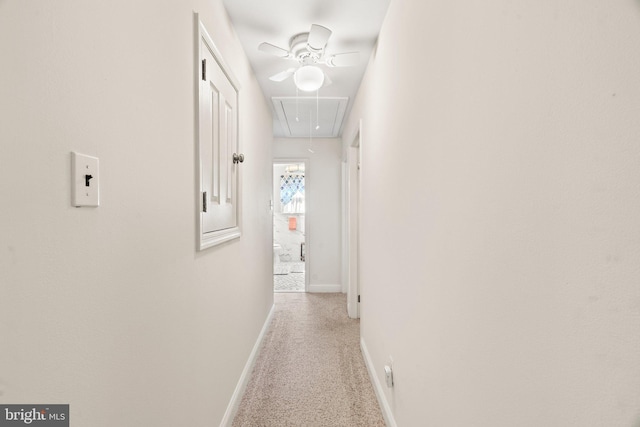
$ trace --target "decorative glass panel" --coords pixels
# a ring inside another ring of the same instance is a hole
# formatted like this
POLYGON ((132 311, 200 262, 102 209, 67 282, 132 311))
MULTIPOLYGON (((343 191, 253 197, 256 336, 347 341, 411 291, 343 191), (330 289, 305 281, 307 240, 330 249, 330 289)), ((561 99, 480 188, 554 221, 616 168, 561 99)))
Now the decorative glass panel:
POLYGON ((281 175, 280 186, 280 200, 282 204, 282 209, 283 213, 303 213, 304 209, 305 179, 304 175, 298 174, 290 174, 286 175, 281 175))

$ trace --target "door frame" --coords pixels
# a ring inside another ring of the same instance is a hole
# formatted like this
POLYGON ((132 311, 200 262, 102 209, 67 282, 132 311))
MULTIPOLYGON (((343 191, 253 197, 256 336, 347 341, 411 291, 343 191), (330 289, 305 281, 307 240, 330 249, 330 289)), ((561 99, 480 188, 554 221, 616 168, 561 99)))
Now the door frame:
MULTIPOLYGON (((309 292, 310 280, 310 259, 311 247, 310 242, 311 238, 310 215, 307 193, 309 188, 311 188, 311 183, 309 167, 310 162, 308 158, 292 158, 287 157, 283 158, 273 158, 271 172, 272 170, 272 178, 271 182, 273 183, 274 179, 273 174, 273 166, 277 165, 300 164, 304 164, 305 170, 305 231, 304 235, 305 249, 305 287, 304 292, 309 292)), ((274 242, 273 229, 274 218, 275 212, 276 194, 272 194, 272 224, 271 228, 272 232, 272 243, 274 242)))
POLYGON ((361 181, 362 157, 361 153, 362 143, 362 120, 360 120, 357 132, 349 144, 346 151, 346 181, 345 191, 346 195, 345 230, 346 247, 344 261, 347 267, 344 272, 347 284, 347 310, 349 318, 360 318, 360 296, 361 292, 360 279, 360 249, 361 187, 361 181))

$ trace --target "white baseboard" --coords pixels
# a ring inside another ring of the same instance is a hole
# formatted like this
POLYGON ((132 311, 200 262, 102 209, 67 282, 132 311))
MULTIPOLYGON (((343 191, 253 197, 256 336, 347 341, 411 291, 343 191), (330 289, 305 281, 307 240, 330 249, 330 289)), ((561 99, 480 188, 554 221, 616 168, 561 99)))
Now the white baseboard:
POLYGON ((250 375, 255 364, 258 353, 265 335, 269 327, 274 314, 274 310, 275 306, 272 305, 271 309, 265 321, 263 326, 241 375, 224 415, 220 424, 220 427, 230 427, 237 412, 243 395, 250 378, 250 375))
POLYGON ((391 408, 385 394, 382 386, 376 373, 370 356, 363 338, 361 337, 360 343, 362 352, 364 357, 365 364, 367 368, 374 387, 375 393, 381 409, 383 417, 387 426, 388 427, 397 427, 391 408))
POLYGON ((339 284, 310 284, 308 292, 313 293, 342 293, 342 286, 339 284))

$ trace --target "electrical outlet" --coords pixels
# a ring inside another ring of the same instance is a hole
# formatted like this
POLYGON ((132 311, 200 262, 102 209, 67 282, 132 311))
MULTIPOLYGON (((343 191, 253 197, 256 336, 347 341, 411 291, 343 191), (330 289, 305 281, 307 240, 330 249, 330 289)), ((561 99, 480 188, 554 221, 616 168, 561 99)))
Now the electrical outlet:
POLYGON ((384 368, 385 372, 385 376, 386 386, 390 388, 394 386, 393 369, 393 360, 392 356, 388 356, 388 361, 384 368))
POLYGON ((384 366, 386 386, 390 388, 393 387, 393 371, 391 366, 390 365, 386 365, 384 366))

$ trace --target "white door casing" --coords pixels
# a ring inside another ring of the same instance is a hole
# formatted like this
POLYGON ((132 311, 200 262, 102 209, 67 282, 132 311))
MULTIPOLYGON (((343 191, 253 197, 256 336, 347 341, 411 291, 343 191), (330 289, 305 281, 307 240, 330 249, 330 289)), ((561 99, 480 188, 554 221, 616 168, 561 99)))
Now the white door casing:
POLYGON ((239 153, 239 112, 239 85, 196 14, 194 19, 197 23, 197 79, 198 83, 197 124, 196 130, 197 138, 199 179, 198 204, 199 212, 198 249, 201 250, 240 237, 240 163, 234 161, 234 155, 239 153))
POLYGON ((350 318, 360 318, 360 312, 360 237, 359 229, 360 217, 360 183, 362 128, 362 124, 360 120, 360 125, 357 133, 347 151, 347 172, 348 176, 347 197, 347 247, 348 251, 347 256, 347 263, 348 267, 346 272, 348 281, 347 294, 347 310, 350 318))

